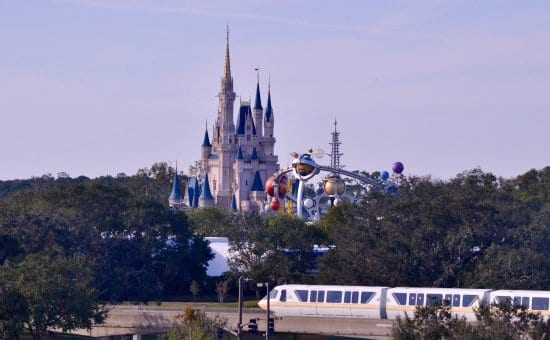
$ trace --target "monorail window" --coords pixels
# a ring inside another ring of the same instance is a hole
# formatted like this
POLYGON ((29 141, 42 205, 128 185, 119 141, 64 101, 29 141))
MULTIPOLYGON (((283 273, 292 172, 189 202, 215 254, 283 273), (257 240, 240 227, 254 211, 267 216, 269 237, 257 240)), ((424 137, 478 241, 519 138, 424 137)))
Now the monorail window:
POLYGON ((460 305, 460 294, 453 294, 452 306, 455 307, 459 307, 460 305))
POLYGON ((497 296, 496 298, 496 302, 498 303, 502 303, 506 302, 511 303, 512 299, 510 296, 497 296))
POLYGON ((319 291, 318 290, 317 298, 317 302, 324 302, 324 299, 325 291, 321 291, 323 290, 319 291))
POLYGON ((327 297, 326 302, 329 303, 341 303, 342 301, 342 292, 340 291, 333 291, 329 290, 328 292, 327 290, 327 297))
POLYGON ((437 306, 438 305, 442 305, 442 294, 427 294, 427 305, 437 306))
POLYGON ((358 303, 359 299, 359 292, 352 292, 352 303, 358 303))
POLYGON ((274 289, 270 291, 269 296, 270 299, 275 299, 277 295, 278 292, 277 289, 274 289))
POLYGON ((401 305, 405 305, 406 304, 407 294, 405 293, 393 293, 393 296, 396 301, 401 305))
POLYGON ((410 293, 409 296, 408 305, 412 305, 412 306, 416 305, 416 293, 410 293))
POLYGON ((350 303, 351 301, 351 292, 347 291, 344 294, 344 303, 350 303))
POLYGON ((462 307, 471 307, 476 300, 477 300, 478 296, 476 295, 464 295, 463 298, 462 307))
POLYGON ((452 300, 452 294, 445 294, 444 300, 443 301, 443 305, 446 306, 451 306, 452 300))
POLYGON ((309 301, 312 302, 316 302, 317 300, 317 292, 316 290, 312 290, 311 292, 310 290, 310 297, 309 301))
POLYGON ((374 294, 374 292, 361 292, 361 303, 364 304, 368 303, 374 294))
POLYGON ((296 290, 295 292, 297 297, 300 302, 307 302, 308 295, 308 291, 306 290, 296 290))
POLYGON ((549 298, 535 297, 533 297, 532 300, 532 310, 548 310, 549 308, 549 298))
POLYGON ((286 291, 284 288, 281 292, 280 300, 278 301, 285 302, 286 302, 286 291))
POLYGON ((513 301, 513 305, 516 306, 522 306, 526 308, 529 308, 529 297, 514 297, 513 301))
POLYGON ((419 306, 423 306, 424 304, 424 294, 417 294, 417 305, 419 306))

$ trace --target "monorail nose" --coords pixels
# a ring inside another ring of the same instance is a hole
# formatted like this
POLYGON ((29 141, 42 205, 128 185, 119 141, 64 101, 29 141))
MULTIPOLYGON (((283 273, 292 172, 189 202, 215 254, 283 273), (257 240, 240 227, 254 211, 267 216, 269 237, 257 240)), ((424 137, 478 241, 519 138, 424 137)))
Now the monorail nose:
POLYGON ((263 309, 267 309, 267 300, 265 298, 261 299, 258 303, 258 306, 263 309))

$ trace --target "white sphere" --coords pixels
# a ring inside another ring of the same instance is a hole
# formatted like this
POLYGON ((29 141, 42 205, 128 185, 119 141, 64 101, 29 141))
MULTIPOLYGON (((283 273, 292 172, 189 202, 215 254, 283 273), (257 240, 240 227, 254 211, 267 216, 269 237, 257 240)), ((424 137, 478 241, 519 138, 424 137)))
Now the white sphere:
POLYGON ((334 206, 338 206, 342 201, 340 198, 336 198, 334 201, 334 206))
POLYGON ((303 201, 303 206, 307 209, 309 209, 313 207, 314 205, 314 201, 312 199, 308 198, 303 201))
POLYGON ((266 204, 264 208, 265 211, 271 211, 271 205, 270 204, 266 204))

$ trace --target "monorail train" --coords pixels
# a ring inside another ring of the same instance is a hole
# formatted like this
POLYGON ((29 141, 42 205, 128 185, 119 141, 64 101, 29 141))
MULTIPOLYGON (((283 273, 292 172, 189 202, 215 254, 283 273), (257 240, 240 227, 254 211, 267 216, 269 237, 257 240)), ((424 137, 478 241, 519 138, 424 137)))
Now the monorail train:
MULTIPOLYGON (((312 285, 289 284, 277 286, 269 293, 270 310, 277 316, 301 316, 388 319, 393 319, 407 315, 413 317, 416 306, 423 306, 446 303, 451 307, 450 312, 460 317, 464 317, 470 321, 476 321, 474 310, 482 304, 487 304, 506 300, 510 301, 515 305, 522 305, 531 311, 540 313, 545 318, 550 318, 550 291, 504 290, 478 289, 443 288, 381 287, 358 286, 312 285)), ((263 309, 267 309, 267 295, 257 304, 263 309)))

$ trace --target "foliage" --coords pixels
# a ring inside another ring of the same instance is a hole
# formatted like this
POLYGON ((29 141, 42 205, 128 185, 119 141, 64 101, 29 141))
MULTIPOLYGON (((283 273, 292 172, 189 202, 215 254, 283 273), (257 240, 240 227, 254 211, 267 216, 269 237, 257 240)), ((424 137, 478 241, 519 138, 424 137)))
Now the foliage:
POLYGON ((93 273, 87 260, 82 257, 74 257, 66 258, 51 254, 31 254, 21 264, 15 265, 8 263, 2 266, 0 272, 0 286, 2 290, 8 293, 3 299, 0 307, 5 335, 19 334, 23 323, 34 339, 39 339, 45 335, 50 328, 56 328, 66 331, 78 328, 90 328, 95 323, 102 323, 106 316, 107 311, 99 302, 97 290, 93 288, 93 273))
POLYGON ((223 305, 224 300, 227 295, 229 291, 229 281, 228 279, 216 282, 216 286, 215 290, 217 294, 219 303, 221 305, 223 305))
POLYGON ((409 178, 401 184, 399 195, 393 196, 371 191, 361 205, 341 205, 334 208, 318 224, 327 234, 326 244, 333 245, 334 249, 319 259, 319 282, 395 286, 475 287, 521 289, 550 289, 550 213, 550 202, 548 193, 541 188, 550 189, 550 167, 539 171, 530 171, 527 176, 509 180, 499 179, 478 169, 463 173, 448 182, 434 181, 428 178, 409 178))
POLYGON ((412 319, 407 314, 404 318, 398 318, 392 329, 392 336, 396 339, 404 340, 413 339, 455 339, 492 340, 539 339, 550 339, 550 320, 544 320, 540 313, 529 312, 523 306, 513 306, 508 300, 491 306, 483 305, 474 310, 477 319, 476 323, 469 323, 463 318, 458 318, 455 314, 453 317, 450 306, 435 306, 417 307, 412 319))
POLYGON ((176 340, 204 340, 216 338, 216 334, 219 328, 223 329, 227 325, 227 320, 224 319, 217 315, 214 317, 208 317, 205 312, 197 309, 193 309, 189 306, 187 306, 182 314, 177 316, 177 320, 179 321, 179 325, 173 328, 169 333, 168 338, 176 340))
POLYGON ((192 280, 205 281, 207 263, 213 256, 205 240, 192 234, 185 214, 173 212, 165 205, 154 200, 135 196, 126 188, 115 183, 105 184, 104 179, 77 183, 57 183, 51 187, 39 189, 35 192, 27 191, 19 192, 0 202, 0 265, 8 260, 14 263, 20 262, 30 254, 55 251, 65 256, 81 256, 96 259, 93 263, 95 286, 101 293, 101 299, 113 302, 126 300, 145 302, 158 299, 164 295, 185 294, 192 280))
POLYGON ((417 307, 413 319, 406 315, 404 319, 398 317, 392 328, 392 336, 397 340, 415 340, 420 339, 424 340, 453 339, 468 339, 467 335, 471 334, 471 327, 465 320, 452 315, 450 306, 427 306, 425 307, 417 307))
POLYGON ((195 280, 194 279, 191 283, 189 290, 192 293, 194 301, 196 301, 196 296, 200 293, 201 289, 198 282, 195 280))

